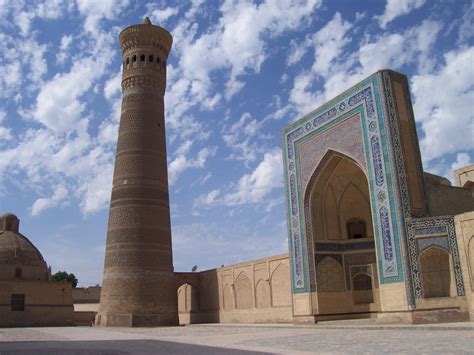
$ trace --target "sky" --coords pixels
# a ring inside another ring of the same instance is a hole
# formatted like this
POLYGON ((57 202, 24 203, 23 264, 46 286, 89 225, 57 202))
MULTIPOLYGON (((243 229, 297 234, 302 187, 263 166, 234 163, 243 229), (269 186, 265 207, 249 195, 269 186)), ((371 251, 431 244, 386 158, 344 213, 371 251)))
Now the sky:
POLYGON ((11 211, 21 219, 20 231, 39 248, 53 272, 64 269, 77 275, 80 287, 101 283, 113 168, 121 99, 121 56, 117 36, 123 27, 142 22, 145 16, 171 33, 174 40, 168 63, 165 108, 174 264, 176 271, 190 271, 195 264, 201 270, 287 252, 287 240, 280 132, 284 127, 378 70, 388 68, 408 74, 425 170, 453 180, 452 170, 472 163, 474 143, 474 88, 473 3, 461 0, 305 0, 140 1, 128 0, 50 0, 44 1, 0 0, 0 213, 11 211))

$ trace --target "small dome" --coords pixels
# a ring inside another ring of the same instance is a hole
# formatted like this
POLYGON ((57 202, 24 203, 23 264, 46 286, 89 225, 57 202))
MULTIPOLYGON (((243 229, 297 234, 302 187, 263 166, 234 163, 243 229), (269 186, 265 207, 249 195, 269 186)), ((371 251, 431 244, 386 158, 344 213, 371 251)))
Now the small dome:
POLYGON ((19 224, 19 219, 11 213, 7 213, 0 216, 0 280, 10 280, 14 279, 33 280, 45 280, 49 279, 49 271, 46 262, 38 249, 32 244, 30 240, 18 232, 19 224))

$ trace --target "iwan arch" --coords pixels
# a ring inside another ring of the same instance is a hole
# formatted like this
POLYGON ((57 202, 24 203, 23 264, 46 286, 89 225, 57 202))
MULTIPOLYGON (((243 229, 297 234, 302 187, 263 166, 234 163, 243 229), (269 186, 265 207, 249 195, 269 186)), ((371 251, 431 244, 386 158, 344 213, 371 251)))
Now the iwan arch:
POLYGON ((284 129, 282 133, 289 249, 289 253, 201 272, 173 273, 169 213, 163 102, 166 83, 165 63, 172 43, 171 34, 147 20, 143 24, 127 27, 120 35, 125 67, 122 80, 123 101, 110 214, 103 287, 96 324, 106 326, 153 326, 183 323, 216 322, 283 322, 310 323, 330 319, 373 317, 385 322, 417 323, 474 319, 474 213, 473 184, 465 181, 473 168, 460 169, 457 181, 463 181, 463 187, 452 187, 446 179, 423 172, 407 79, 404 75, 388 70, 379 71, 284 129), (154 58, 161 58, 157 65, 154 58))
MULTIPOLYGON (((462 266, 460 254, 464 255, 466 262, 474 257, 472 251, 459 249, 459 240, 465 232, 461 229, 456 236, 453 215, 474 210, 472 190, 451 187, 444 179, 423 172, 415 125, 406 76, 384 69, 374 74, 288 127, 283 132, 289 241, 292 276, 293 311, 294 321, 309 322, 326 319, 363 316, 373 316, 385 321, 412 322, 459 320, 469 319, 469 307, 472 313, 472 299, 466 295, 466 283, 471 288, 472 275, 466 266, 462 266)), ((472 222, 472 215, 458 217, 472 222)))

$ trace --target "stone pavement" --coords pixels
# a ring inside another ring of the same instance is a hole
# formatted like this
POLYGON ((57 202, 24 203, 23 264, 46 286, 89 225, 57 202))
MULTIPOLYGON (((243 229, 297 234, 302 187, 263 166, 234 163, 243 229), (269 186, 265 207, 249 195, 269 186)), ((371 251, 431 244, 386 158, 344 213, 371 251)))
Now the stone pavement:
POLYGON ((265 353, 284 354, 333 353, 438 353, 449 354, 474 353, 474 323, 458 323, 411 326, 382 326, 369 322, 348 322, 325 322, 314 326, 213 324, 155 328, 102 328, 80 327, 44 328, 8 328, 0 329, 0 354, 94 354, 260 354, 265 353))

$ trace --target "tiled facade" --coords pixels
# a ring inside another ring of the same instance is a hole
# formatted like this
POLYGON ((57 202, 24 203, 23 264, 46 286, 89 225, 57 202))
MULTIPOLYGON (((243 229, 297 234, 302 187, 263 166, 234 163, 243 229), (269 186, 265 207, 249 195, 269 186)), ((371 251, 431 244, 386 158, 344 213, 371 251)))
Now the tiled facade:
MULTIPOLYGON (((427 303, 436 308, 448 307, 449 301, 435 303, 431 300, 418 302, 423 296, 422 278, 420 274, 420 253, 435 247, 445 251, 449 257, 449 269, 453 276, 452 281, 456 306, 463 303, 465 293, 453 216, 439 216, 437 210, 452 211, 453 215, 462 212, 474 210, 474 199, 466 189, 442 186, 431 178, 427 190, 421 159, 407 79, 404 75, 388 70, 383 70, 372 75, 284 129, 282 133, 287 205, 287 217, 294 311, 294 316, 320 316, 328 299, 321 295, 328 290, 326 273, 318 269, 321 262, 326 259, 323 269, 330 264, 333 269, 337 263, 344 267, 346 282, 345 292, 355 292, 351 285, 354 274, 363 273, 372 278, 372 286, 376 294, 380 293, 380 308, 374 310, 381 314, 389 310, 405 321, 420 321, 424 316, 407 314, 416 310, 424 310, 427 303), (318 241, 322 229, 316 231, 311 198, 324 198, 317 186, 319 181, 330 181, 329 163, 334 156, 351 161, 365 173, 368 183, 374 236, 373 240, 351 241, 318 241), (364 263, 350 261, 365 249, 368 258, 364 263), (318 275, 324 279, 324 287, 318 287, 318 275), (442 194, 446 195, 448 205, 443 206, 442 194)), ((445 272, 448 282, 450 276, 445 272)))

